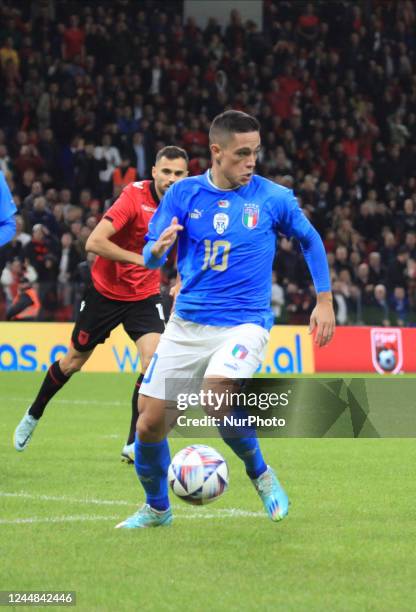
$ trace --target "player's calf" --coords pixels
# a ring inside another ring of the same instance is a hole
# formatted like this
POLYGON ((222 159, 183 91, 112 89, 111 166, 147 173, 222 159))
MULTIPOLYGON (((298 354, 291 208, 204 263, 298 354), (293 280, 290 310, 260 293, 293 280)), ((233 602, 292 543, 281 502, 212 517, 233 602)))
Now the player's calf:
POLYGON ((93 351, 81 352, 77 351, 74 347, 70 347, 66 355, 60 359, 59 364, 60 369, 63 374, 67 377, 69 377, 73 374, 81 370, 83 366, 89 358, 93 351))
POLYGON ((139 416, 136 429, 139 440, 145 443, 154 443, 158 442, 166 437, 167 431, 165 413, 166 401, 142 395, 139 395, 139 416))

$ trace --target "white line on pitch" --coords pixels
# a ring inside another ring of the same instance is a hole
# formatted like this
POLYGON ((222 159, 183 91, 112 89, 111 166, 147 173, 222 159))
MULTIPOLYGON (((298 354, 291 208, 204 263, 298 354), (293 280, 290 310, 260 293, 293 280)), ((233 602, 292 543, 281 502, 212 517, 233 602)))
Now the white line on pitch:
MULTIPOLYGON (((129 405, 128 404, 130 400, 127 397, 125 403, 117 400, 112 401, 98 400, 76 400, 54 399, 51 402, 59 404, 82 405, 117 406, 129 405)), ((29 404, 33 401, 33 397, 31 398, 14 397, 4 396, 0 396, 0 402, 16 402, 24 404, 29 404)))
MULTIPOLYGON (((41 523, 85 522, 86 521, 106 521, 110 520, 115 521, 120 520, 120 516, 81 515, 67 515, 69 516, 46 517, 17 518, 13 519, 0 519, 0 525, 26 524, 41 523)), ((206 513, 202 512, 195 513, 174 515, 174 520, 213 519, 240 518, 265 518, 265 513, 252 512, 234 509, 224 509, 216 512, 206 513)))
POLYGON ((63 522, 86 521, 113 520, 117 520, 118 517, 110 516, 88 515, 67 515, 69 516, 45 517, 19 518, 13 519, 0 519, 0 525, 11 524, 21 524, 44 523, 58 523, 63 522))
POLYGON ((126 505, 131 506, 135 503, 121 500, 102 500, 91 498, 79 499, 62 496, 40 495, 36 495, 24 492, 0 492, 0 497, 22 498, 45 501, 51 501, 71 503, 77 503, 91 505, 95 504, 98 505, 126 505))
MULTIPOLYGON (((0 497, 19 498, 31 499, 41 501, 51 501, 71 503, 77 503, 87 505, 108 505, 137 506, 137 502, 131 502, 123 500, 103 500, 91 498, 81 499, 77 499, 64 496, 36 495, 24 492, 0 492, 0 497)), ((222 518, 227 516, 234 517, 240 516, 247 517, 260 517, 264 516, 264 512, 259 512, 247 511, 235 508, 221 508, 217 510, 214 507, 198 507, 198 512, 194 514, 189 514, 177 518, 211 518, 218 517, 222 518)), ((175 505, 171 508, 181 510, 185 509, 183 505, 179 506, 175 505)))

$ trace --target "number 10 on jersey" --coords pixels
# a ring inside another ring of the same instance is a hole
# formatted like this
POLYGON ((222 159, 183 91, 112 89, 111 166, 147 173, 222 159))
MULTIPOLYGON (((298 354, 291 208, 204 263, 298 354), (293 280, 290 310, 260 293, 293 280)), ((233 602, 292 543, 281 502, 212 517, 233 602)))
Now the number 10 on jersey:
POLYGON ((206 270, 209 268, 216 271, 223 271, 227 270, 229 253, 231 248, 231 243, 224 240, 218 240, 214 241, 208 240, 204 240, 205 253, 204 254, 204 261, 202 266, 202 270, 206 270))

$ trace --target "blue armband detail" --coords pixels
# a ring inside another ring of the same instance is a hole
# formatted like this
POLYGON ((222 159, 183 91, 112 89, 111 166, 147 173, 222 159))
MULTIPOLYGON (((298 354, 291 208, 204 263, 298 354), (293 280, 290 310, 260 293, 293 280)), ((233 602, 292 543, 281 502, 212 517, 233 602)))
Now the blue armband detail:
POLYGON ((156 257, 152 254, 151 249, 156 242, 150 240, 145 244, 143 251, 144 262, 146 267, 150 269, 156 269, 163 266, 167 258, 168 254, 169 253, 165 253, 160 259, 156 257))

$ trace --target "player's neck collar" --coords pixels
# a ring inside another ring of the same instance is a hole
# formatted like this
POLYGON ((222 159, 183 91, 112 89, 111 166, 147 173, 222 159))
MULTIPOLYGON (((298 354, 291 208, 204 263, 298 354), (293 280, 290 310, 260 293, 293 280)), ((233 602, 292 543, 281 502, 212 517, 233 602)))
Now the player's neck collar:
POLYGON ((153 179, 150 183, 150 190, 152 197, 157 205, 159 204, 160 200, 155 187, 155 183, 153 179))
POLYGON ((212 169, 208 169, 206 173, 206 177, 208 182, 211 186, 217 190, 222 192, 229 191, 235 191, 241 187, 231 188, 221 188, 216 185, 213 181, 211 170, 212 169))

